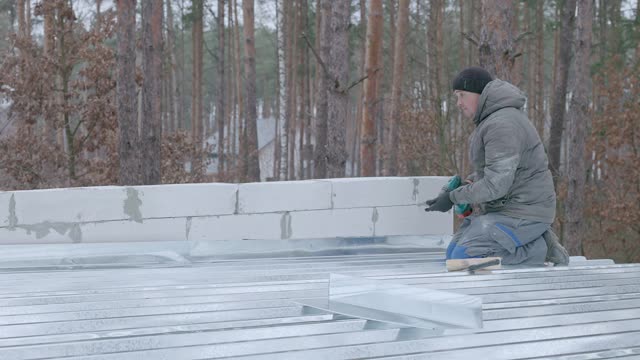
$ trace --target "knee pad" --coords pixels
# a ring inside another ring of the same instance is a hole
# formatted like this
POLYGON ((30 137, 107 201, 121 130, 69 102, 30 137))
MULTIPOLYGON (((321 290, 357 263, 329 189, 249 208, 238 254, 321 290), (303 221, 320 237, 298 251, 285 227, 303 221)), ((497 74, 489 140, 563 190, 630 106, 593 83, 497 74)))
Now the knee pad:
POLYGON ((470 258, 470 257, 466 252, 467 247, 463 246, 455 246, 452 250, 449 258, 452 259, 461 259, 470 258))
POLYGON ((452 253, 455 247, 456 247, 456 243, 452 241, 453 242, 450 242, 446 251, 446 259, 451 259, 452 253))

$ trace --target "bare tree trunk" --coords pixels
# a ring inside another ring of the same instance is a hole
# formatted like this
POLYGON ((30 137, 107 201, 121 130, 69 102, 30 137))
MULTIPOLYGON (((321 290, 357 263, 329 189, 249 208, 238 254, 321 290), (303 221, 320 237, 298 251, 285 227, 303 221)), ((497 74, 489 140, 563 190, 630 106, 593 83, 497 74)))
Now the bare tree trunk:
MULTIPOLYGON (((458 0, 459 5, 460 17, 460 33, 461 37, 460 56, 460 60, 462 68, 469 66, 468 60, 466 54, 465 47, 467 46, 466 43, 467 42, 464 35, 467 31, 465 29, 465 8, 464 4, 469 0, 458 0)), ((470 18, 474 18, 471 15, 470 18)))
POLYGON ((99 28, 101 25, 102 9, 101 11, 102 5, 102 0, 97 0, 95 1, 96 9, 96 20, 95 18, 96 24, 96 28, 99 28))
POLYGON ((203 138, 203 100, 202 89, 203 59, 203 0, 193 0, 192 49, 193 58, 192 81, 192 115, 191 122, 194 150, 191 171, 196 181, 202 180, 204 174, 204 167, 202 154, 203 138))
POLYGON ((235 78, 237 102, 237 115, 234 120, 238 123, 234 126, 238 135, 234 139, 234 148, 236 139, 237 141, 238 152, 237 157, 238 160, 236 165, 237 171, 237 180, 240 181, 240 180, 244 181, 246 176, 246 154, 244 123, 244 95, 242 89, 243 70, 242 61, 242 57, 240 45, 240 25, 238 19, 238 7, 237 0, 233 0, 234 6, 235 42, 234 42, 236 57, 236 71, 235 78))
MULTIPOLYGON (((60 32, 57 38, 58 61, 60 65, 58 68, 59 72, 60 87, 61 91, 59 95, 59 104, 62 109, 61 114, 63 126, 59 129, 66 137, 65 149, 67 157, 68 180, 67 185, 73 186, 77 177, 77 166, 78 150, 76 147, 75 136, 77 128, 73 129, 69 107, 69 102, 70 96, 69 91, 73 64, 69 60, 68 35, 72 29, 65 29, 66 21, 74 21, 65 16, 57 16, 57 25, 60 32)), ((59 11, 63 12, 72 11, 65 3, 59 11)))
MULTIPOLYGON (((464 134, 465 137, 461 139, 460 151, 460 165, 459 167, 461 174, 466 175, 470 173, 470 162, 468 156, 468 143, 467 138, 471 132, 472 123, 463 118, 462 114, 458 111, 458 121, 460 125, 460 134, 464 134)), ((481 12, 479 7, 480 5, 478 0, 461 0, 469 5, 467 13, 469 20, 468 32, 479 37, 480 33, 480 20, 481 12)), ((478 64, 478 49, 472 42, 468 41, 467 43, 468 65, 474 65, 478 64)))
POLYGON ((172 131, 173 120, 175 116, 175 105, 173 102, 173 91, 172 89, 174 81, 172 75, 171 56, 172 50, 169 45, 168 32, 169 27, 168 23, 168 19, 164 19, 164 15, 166 10, 165 6, 166 2, 163 0, 163 8, 161 9, 163 18, 163 24, 161 24, 162 50, 162 58, 161 62, 162 72, 161 89, 162 89, 161 112, 161 126, 163 133, 172 131))
POLYGON ((165 98, 164 98, 166 109, 165 120, 163 126, 163 133, 173 133, 175 130, 174 126, 175 124, 176 112, 175 95, 174 88, 177 81, 174 75, 176 66, 175 59, 175 45, 173 15, 172 4, 171 0, 165 0, 165 10, 167 15, 166 24, 165 22, 166 30, 165 36, 166 38, 166 45, 164 57, 165 65, 164 75, 165 75, 164 83, 165 98))
POLYGON ((175 76, 175 103, 176 115, 174 127, 177 130, 185 128, 186 121, 185 112, 185 105, 183 95, 185 92, 184 84, 186 83, 185 78, 185 54, 184 25, 184 21, 181 21, 180 35, 181 35, 180 56, 177 56, 178 49, 175 33, 174 36, 174 53, 176 66, 174 74, 175 76))
MULTIPOLYGON (((327 178, 328 134, 328 93, 330 85, 330 76, 328 68, 323 68, 320 73, 318 79, 316 102, 316 142, 314 158, 314 173, 316 178, 327 178)), ((318 0, 321 15, 320 18, 321 23, 319 35, 320 41, 320 57, 323 62, 320 66, 324 67, 329 60, 330 56, 331 38, 332 0, 318 0)))
MULTIPOLYGON (((470 3, 469 26, 469 32, 474 34, 479 38, 481 31, 481 7, 480 0, 471 0, 470 3)), ((468 63, 472 65, 479 64, 478 47, 471 42, 467 42, 468 48, 468 63)))
POLYGON ((117 0, 117 18, 119 26, 117 32, 118 39, 117 74, 117 113, 119 128, 119 145, 118 149, 119 159, 119 185, 135 185, 140 183, 141 177, 141 166, 138 154, 138 133, 136 99, 135 68, 135 16, 136 0, 117 0))
MULTIPOLYGON (((307 46, 299 46, 298 48, 301 68, 302 72, 300 75, 300 111, 298 116, 300 123, 300 142, 298 148, 298 179, 305 179, 305 158, 304 153, 305 145, 308 144, 305 140, 309 122, 309 95, 308 91, 309 81, 309 63, 307 46)), ((300 12, 298 17, 301 31, 306 34, 309 33, 308 0, 300 0, 300 12)))
POLYGON ((397 159, 398 137, 398 123, 401 113, 401 100, 404 70, 405 40, 408 24, 409 0, 399 0, 397 27, 395 37, 394 61, 393 78, 391 115, 389 119, 389 125, 390 133, 388 136, 388 141, 386 146, 389 156, 389 158, 386 163, 384 174, 386 176, 394 176, 398 174, 397 159))
MULTIPOLYGON (((53 58, 55 53, 55 44, 54 31, 55 27, 54 20, 55 12, 54 8, 44 7, 44 53, 46 57, 53 58)), ((54 119, 45 118, 43 129, 43 135, 47 143, 54 144, 56 140, 56 131, 54 123, 54 119)))
POLYGON ((331 80, 328 93, 328 126, 327 149, 327 172, 329 177, 344 177, 347 157, 345 138, 345 126, 348 113, 349 46, 350 0, 334 0, 332 3, 331 16, 329 17, 331 30, 329 63, 328 67, 331 80))
POLYGON ((377 92, 378 88, 377 84, 379 80, 379 70, 381 66, 381 48, 383 24, 382 4, 382 0, 371 0, 370 5, 367 24, 367 35, 366 62, 365 69, 367 77, 364 81, 364 95, 363 114, 361 126, 360 168, 361 172, 361 176, 376 176, 376 114, 378 98, 377 92))
POLYGON ((162 0, 144 1, 142 5, 143 51, 143 66, 144 80, 142 90, 143 103, 142 124, 142 148, 143 184, 159 184, 161 180, 161 137, 162 133, 161 114, 161 109, 162 51, 162 23, 163 7, 162 0))
MULTIPOLYGON (((605 10, 608 17, 607 25, 609 28, 607 31, 607 37, 603 39, 607 45, 606 60, 610 65, 617 69, 624 69, 625 65, 625 53, 628 51, 623 43, 623 33, 621 21, 621 12, 622 0, 607 0, 605 10)), ((622 148, 617 146, 607 146, 606 157, 610 159, 623 157, 622 148)), ((610 99, 607 93, 602 101, 617 103, 616 109, 622 113, 622 102, 610 99)), ((619 128, 623 126, 623 119, 620 117, 616 117, 612 126, 619 128)), ((604 82, 610 82, 611 74, 604 77, 604 82)))
POLYGON ((640 62, 640 0, 637 0, 636 7, 636 12, 635 27, 636 33, 639 38, 637 38, 637 43, 635 51, 636 66, 638 66, 638 62, 640 62))
POLYGON ((245 41, 245 71, 246 111, 247 153, 247 177, 249 181, 260 182, 260 177, 258 139, 257 140, 256 97, 256 78, 255 55, 254 6, 254 0, 243 0, 243 26, 245 41))
POLYGON ((162 73, 162 79, 161 83, 162 95, 161 105, 162 109, 162 114, 161 118, 162 122, 162 128, 163 134, 172 131, 171 129, 173 116, 175 111, 173 107, 172 88, 172 84, 170 62, 169 55, 166 51, 163 56, 162 73))
MULTIPOLYGON (((377 99, 375 103, 376 141, 375 168, 375 176, 381 176, 384 172, 385 162, 388 162, 389 156, 389 151, 386 147, 389 143, 390 124, 387 120, 391 115, 391 108, 390 104, 392 100, 388 101, 383 89, 384 84, 393 84, 393 79, 394 59, 393 54, 395 47, 397 24, 396 25, 397 16, 396 7, 398 0, 388 0, 383 5, 383 13, 388 13, 389 34, 388 39, 388 44, 385 49, 386 42, 383 35, 381 40, 379 61, 381 65, 380 71, 377 74, 376 89, 377 99), (392 56, 388 56, 388 64, 382 59, 382 51, 392 56), (383 69, 388 67, 392 71, 384 71, 383 69)), ((383 34, 384 30, 385 15, 383 16, 383 34)))
POLYGON ((283 0, 277 0, 276 3, 276 62, 277 71, 276 82, 276 107, 275 111, 276 125, 276 134, 274 142, 274 177, 277 181, 286 179, 286 170, 282 168, 285 166, 286 160, 283 156, 283 141, 286 141, 285 134, 285 119, 286 111, 285 107, 286 101, 286 75, 285 50, 286 42, 285 31, 286 23, 285 19, 286 15, 283 4, 283 0))
POLYGON ((607 42, 608 36, 608 15, 607 10, 610 0, 598 0, 599 2, 598 10, 599 34, 600 46, 599 44, 600 52, 600 61, 605 61, 607 52, 610 46, 607 42))
POLYGON ((25 28, 25 33, 28 38, 31 38, 32 34, 32 29, 31 8, 31 2, 26 0, 25 5, 25 24, 26 30, 25 28))
POLYGON ((536 127, 542 140, 544 137, 545 117, 544 100, 544 17, 544 0, 539 0, 535 2, 536 6, 536 40, 535 85, 535 116, 534 116, 536 127))
POLYGON ((226 80, 226 93, 228 94, 225 108, 226 110, 226 124, 227 132, 225 145, 226 147, 226 167, 228 172, 233 168, 234 164, 235 151, 234 142, 235 135, 234 122, 234 118, 236 97, 234 89, 233 79, 235 62, 233 58, 233 51, 234 47, 233 42, 233 0, 228 0, 228 6, 227 27, 229 30, 227 39, 228 39, 227 63, 229 64, 228 70, 225 74, 226 80))
POLYGON ((554 176, 554 179, 558 177, 560 173, 560 161, 562 138, 563 133, 567 91, 568 75, 571 58, 571 54, 573 42, 573 35, 575 24, 575 16, 576 0, 564 0, 563 9, 561 12, 561 21, 559 51, 559 57, 557 63, 557 78, 554 87, 551 109, 551 124, 549 146, 549 166, 554 176))
MULTIPOLYGON (((467 122, 463 118, 461 113, 457 112, 453 121, 455 133, 451 139, 452 142, 459 142, 460 151, 456 151, 455 164, 457 173, 466 175, 468 173, 466 167, 466 152, 464 148, 466 142, 462 137, 465 133, 466 128, 465 126, 467 122)), ((465 11, 468 8, 463 5, 466 2, 473 6, 473 4, 466 0, 459 0, 460 22, 460 36, 461 34, 460 59, 461 67, 465 67, 470 66, 466 52, 467 41, 465 35, 469 30, 465 29, 466 20, 465 11)), ((469 20, 473 22, 473 14, 470 13, 469 20)), ((448 100, 447 104, 452 104, 448 100)), ((450 110, 449 114, 453 113, 450 110)))
POLYGON ((276 182, 280 180, 280 169, 281 165, 280 152, 281 145, 280 138, 281 125, 280 124, 280 104, 282 95, 281 91, 281 81, 280 77, 281 63, 281 59, 280 55, 281 49, 281 34, 282 30, 281 25, 282 20, 281 5, 281 0, 275 0, 276 18, 275 24, 276 38, 276 42, 275 57, 277 74, 275 80, 275 106, 274 110, 275 126, 274 148, 273 153, 273 178, 276 182))
MULTIPOLYGON (((68 88, 68 78, 65 77, 66 67, 66 51, 64 31, 64 19, 60 16, 56 16, 54 19, 54 27, 62 34, 54 38, 57 45, 56 59, 61 65, 59 68, 60 70, 56 76, 57 88, 64 90, 57 92, 56 101, 59 107, 64 109, 66 104, 66 96, 68 88)), ((65 139, 65 135, 71 133, 64 130, 68 123, 68 111, 63 111, 58 114, 59 120, 59 124, 56 130, 56 141, 59 147, 62 148, 69 160, 69 161, 73 162, 74 158, 73 154, 68 153, 68 145, 69 137, 65 139)), ((138 102, 135 102, 137 110, 138 102)), ((136 132, 138 129, 136 126, 136 132)))
MULTIPOLYGON (((307 46, 303 45, 304 49, 304 60, 305 96, 306 99, 304 103, 305 108, 304 119, 305 124, 304 135, 304 147, 302 148, 301 155, 305 160, 305 170, 303 178, 308 179, 312 179, 312 167, 311 160, 312 156, 311 127, 312 100, 313 90, 311 87, 311 66, 310 53, 307 46)), ((309 33, 311 29, 309 23, 309 0, 304 0, 304 15, 305 31, 309 33)))
POLYGON ((18 34, 22 37, 26 37, 27 35, 27 29, 25 9, 26 1, 28 0, 17 0, 16 4, 16 8, 18 28, 18 34))
POLYGON ((294 25, 294 18, 292 15, 294 3, 289 0, 285 0, 283 6, 283 40, 284 76, 284 98, 285 102, 282 106, 284 107, 284 122, 280 125, 282 126, 281 143, 281 164, 282 180, 287 180, 291 178, 290 146, 291 142, 290 138, 291 134, 290 130, 293 119, 292 110, 292 103, 295 92, 293 88, 294 84, 292 80, 293 74, 293 52, 292 48, 294 25))
MULTIPOLYGON (((520 13, 519 15, 521 5, 520 1, 516 1, 512 4, 513 10, 513 16, 511 24, 511 33, 513 38, 517 38, 520 33, 520 13)), ((523 75, 523 62, 522 57, 517 61, 514 60, 513 67, 511 73, 511 83, 518 87, 522 87, 523 75)), ((514 49, 514 54, 518 54, 518 51, 514 49)), ((528 4, 525 3, 524 6, 528 8, 528 4)), ((513 48, 518 45, 514 43, 513 48)))
POLYGON ((168 61, 167 82, 167 95, 168 107, 167 132, 175 132, 177 129, 177 103, 176 94, 177 92, 176 85, 178 81, 176 74, 177 71, 175 41, 175 36, 173 12, 171 0, 166 0, 167 25, 166 23, 167 31, 167 43, 168 61))
MULTIPOLYGON (((214 106, 213 101, 204 101, 207 100, 203 92, 202 98, 203 114, 202 112, 203 118, 203 130, 202 134, 203 140, 203 144, 207 143, 210 136, 212 134, 211 129, 211 117, 210 117, 214 110, 215 104, 214 106)), ((203 78, 203 87, 205 80, 203 78)), ((204 68, 203 66, 203 72, 204 68)), ((204 76, 204 71, 203 75, 204 76)))
MULTIPOLYGON (((317 131, 318 127, 318 95, 321 90, 320 86, 321 79, 324 75, 324 71, 317 58, 314 58, 315 70, 312 82, 309 90, 311 98, 311 104, 310 111, 312 115, 312 122, 314 125, 314 131, 309 125, 308 132, 310 137, 308 144, 310 152, 309 165, 310 178, 317 178, 316 170, 317 166, 317 161, 316 157, 318 145, 318 135, 317 131), (314 144, 312 142, 311 138, 313 138, 314 144)), ((315 33, 314 56, 320 56, 321 48, 321 28, 323 15, 322 8, 322 0, 316 0, 315 11, 315 33)), ((326 89, 325 91, 325 104, 326 102, 326 89)))
MULTIPOLYGON (((552 81, 551 97, 553 98, 558 76, 558 66, 560 55, 559 57, 560 35, 560 27, 556 26, 554 30, 554 41, 553 58, 552 81)), ((555 10, 555 18, 556 22, 561 23, 562 10, 561 12, 562 7, 560 3, 556 3, 555 10)))
POLYGON ((592 0, 580 0, 578 4, 576 54, 575 62, 576 70, 576 83, 569 110, 569 124, 570 130, 568 134, 569 152, 569 159, 567 168, 568 188, 567 198, 565 203, 566 211, 565 234, 564 238, 567 249, 571 255, 583 255, 582 240, 586 233, 585 206, 586 157, 585 146, 587 125, 590 114, 591 85, 590 80, 590 63, 592 32, 592 0))
MULTIPOLYGON (((364 85, 362 84, 358 88, 356 116, 354 126, 353 143, 351 153, 352 158, 351 165, 351 176, 360 176, 360 145, 361 128, 360 123, 363 116, 364 96, 364 85)), ((359 74, 363 74, 365 70, 366 54, 366 35, 367 23, 366 8, 367 0, 360 0, 360 38, 365 39, 365 41, 361 41, 361 46, 358 46, 359 61, 356 73, 359 74)))
MULTIPOLYGON (((527 114, 530 120, 535 124, 535 106, 536 102, 535 95, 536 97, 535 85, 536 87, 535 78, 535 73, 536 67, 533 65, 535 60, 534 49, 534 44, 535 38, 531 36, 526 39, 526 45, 524 57, 526 64, 526 76, 525 80, 527 100, 526 109, 527 107, 527 114)), ((533 28, 531 12, 531 4, 525 1, 524 8, 525 31, 533 34, 533 28)))
POLYGON ((55 13, 54 9, 46 9, 44 12, 44 50, 45 54, 51 56, 55 49, 54 26, 54 19, 55 13))
POLYGON ((296 178, 296 174, 295 169, 296 165, 295 161, 296 135, 296 124, 298 120, 297 114, 298 98, 300 91, 298 81, 298 69, 299 61, 297 47, 298 49, 298 42, 299 16, 298 12, 299 6, 299 1, 291 0, 290 17, 291 20, 289 38, 290 44, 288 48, 290 60, 290 65, 289 70, 291 75, 289 84, 291 96, 288 98, 289 102, 289 115, 287 120, 288 124, 289 137, 288 152, 288 179, 292 180, 296 178))
POLYGON ((435 0, 430 2, 428 33, 428 47, 427 51, 428 71, 430 75, 429 87, 430 103, 435 119, 438 131, 437 140, 439 151, 439 172, 442 174, 446 173, 445 164, 448 152, 448 143, 446 137, 446 131, 448 124, 445 117, 443 106, 443 64, 444 60, 443 55, 443 23, 445 0, 435 0))
MULTIPOLYGON (((383 9, 383 14, 386 8, 388 14, 389 22, 389 48, 392 53, 395 48, 397 25, 396 21, 397 19, 396 6, 399 0, 388 0, 385 7, 383 9)), ((393 69, 395 60, 392 55, 390 58, 390 68, 393 69)), ((385 82, 384 78, 386 74, 381 74, 379 83, 385 82)), ((384 15, 383 17, 383 29, 384 27, 384 15)), ((382 44, 381 48, 385 46, 382 44)), ((382 137, 380 140, 383 141, 382 137)))
POLYGON ((493 75, 503 80, 511 82, 515 79, 514 66, 517 52, 515 46, 512 24, 514 20, 514 9, 513 0, 494 0, 482 2, 482 25, 479 50, 480 61, 480 65, 486 69, 493 75))
MULTIPOLYGON (((609 0, 607 1, 609 12, 609 23, 613 31, 609 31, 609 37, 608 42, 610 46, 612 53, 616 54, 620 54, 624 53, 622 31, 620 31, 621 17, 621 12, 622 0, 609 0)), ((624 66, 623 61, 623 56, 619 56, 617 60, 618 60, 618 65, 624 66)))
POLYGON ((220 178, 224 175, 225 163, 226 160, 224 152, 224 136, 225 114, 225 80, 224 71, 225 47, 224 4, 224 0, 218 0, 217 19, 218 42, 217 81, 217 91, 216 118, 218 134, 218 177, 220 178))

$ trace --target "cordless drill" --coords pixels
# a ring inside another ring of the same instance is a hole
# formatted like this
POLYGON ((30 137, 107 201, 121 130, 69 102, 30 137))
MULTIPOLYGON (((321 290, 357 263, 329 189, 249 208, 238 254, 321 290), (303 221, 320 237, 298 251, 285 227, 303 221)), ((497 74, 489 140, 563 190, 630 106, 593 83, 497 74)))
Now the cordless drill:
MULTIPOLYGON (((460 218, 464 218, 468 216, 472 213, 472 207, 468 204, 454 204, 454 213, 460 218)), ((461 176, 455 174, 448 182, 446 187, 448 191, 452 191, 464 184, 462 184, 461 176)))

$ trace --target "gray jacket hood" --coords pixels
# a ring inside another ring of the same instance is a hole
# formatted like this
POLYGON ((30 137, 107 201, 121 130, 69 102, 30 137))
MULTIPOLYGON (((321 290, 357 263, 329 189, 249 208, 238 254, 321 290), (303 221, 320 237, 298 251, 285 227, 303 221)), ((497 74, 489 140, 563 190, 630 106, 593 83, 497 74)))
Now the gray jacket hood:
POLYGON ((504 108, 512 107, 520 110, 525 104, 526 98, 522 91, 513 85, 500 79, 496 79, 488 83, 485 87, 480 97, 476 114, 473 122, 477 125, 481 122, 488 116, 497 111, 504 108))

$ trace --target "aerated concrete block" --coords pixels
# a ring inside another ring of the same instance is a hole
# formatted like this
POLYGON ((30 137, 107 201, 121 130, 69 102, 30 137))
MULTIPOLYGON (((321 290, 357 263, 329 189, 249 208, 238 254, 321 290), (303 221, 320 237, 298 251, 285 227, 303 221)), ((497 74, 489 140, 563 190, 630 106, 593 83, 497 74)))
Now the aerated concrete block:
POLYGON ((129 217, 125 212, 125 203, 127 199, 127 191, 120 187, 93 187, 89 188, 73 188, 21 191, 13 192, 15 204, 15 214, 16 224, 34 225, 48 222, 53 223, 71 223, 125 219, 129 217))
POLYGON ((453 215, 451 211, 446 213, 436 212, 425 213, 425 206, 417 205, 385 207, 377 208, 377 220, 375 224, 375 236, 402 235, 445 235, 453 233, 453 215))
POLYGON ((329 238, 338 237, 373 237, 374 221, 375 214, 373 208, 358 208, 356 209, 340 209, 294 212, 291 213, 291 229, 290 238, 297 239, 329 238))
POLYGON ((200 217, 187 220, 189 225, 188 238, 189 241, 243 240, 246 239, 280 239, 286 236, 289 213, 269 213, 267 214, 231 215, 224 216, 200 217))
POLYGON ((331 183, 327 181, 293 181, 289 182, 278 182, 256 183, 243 184, 239 185, 238 203, 238 212, 242 214, 276 212, 307 210, 327 209, 331 208, 331 183))
POLYGON ((224 215, 233 214, 236 209, 236 200, 238 185, 234 184, 211 183, 209 184, 181 184, 132 187, 137 193, 141 203, 139 207, 140 214, 143 219, 156 218, 224 215))
POLYGON ((411 178, 386 177, 382 178, 370 178, 336 179, 331 180, 333 185, 333 208, 373 207, 396 206, 423 203, 427 199, 431 198, 433 194, 437 194, 448 178, 438 177, 419 177, 411 178))
POLYGON ((123 187, 99 187, 21 191, 13 192, 15 207, 15 216, 18 224, 35 224, 47 222, 94 222, 98 221, 127 220, 141 221, 141 219, 232 214, 236 209, 236 200, 237 184, 181 184, 173 185, 123 187))
POLYGON ((81 242, 85 243, 108 242, 146 242, 173 241, 186 241, 187 225, 185 218, 169 218, 165 219, 147 219, 142 222, 138 222, 131 220, 111 221, 107 222, 87 223, 81 225, 79 237, 81 242))
POLYGON ((450 214, 423 214, 423 207, 415 206, 437 193, 449 177, 419 178, 371 178, 247 184, 193 184, 123 187, 101 187, 23 191, 0 193, 0 226, 17 230, 0 236, 0 243, 47 242, 195 241, 236 240, 249 239, 284 240, 409 235, 452 234, 452 219, 450 214))
POLYGON ((10 226, 12 222, 12 218, 16 207, 11 205, 16 203, 12 200, 13 194, 12 192, 0 192, 0 227, 10 226))
POLYGON ((333 208, 338 209, 381 206, 406 205, 412 203, 413 186, 411 180, 406 178, 353 178, 351 179, 332 179, 333 191, 333 208))
POLYGON ((423 205, 428 200, 436 197, 447 183, 451 177, 439 177, 433 176, 431 177, 417 177, 412 180, 415 185, 415 199, 417 204, 423 205))
POLYGON ((8 227, 0 228, 0 245, 13 245, 18 244, 22 245, 31 244, 61 244, 78 242, 77 235, 79 231, 78 225, 53 224, 49 223, 44 223, 32 226, 21 226, 9 228, 8 227))

